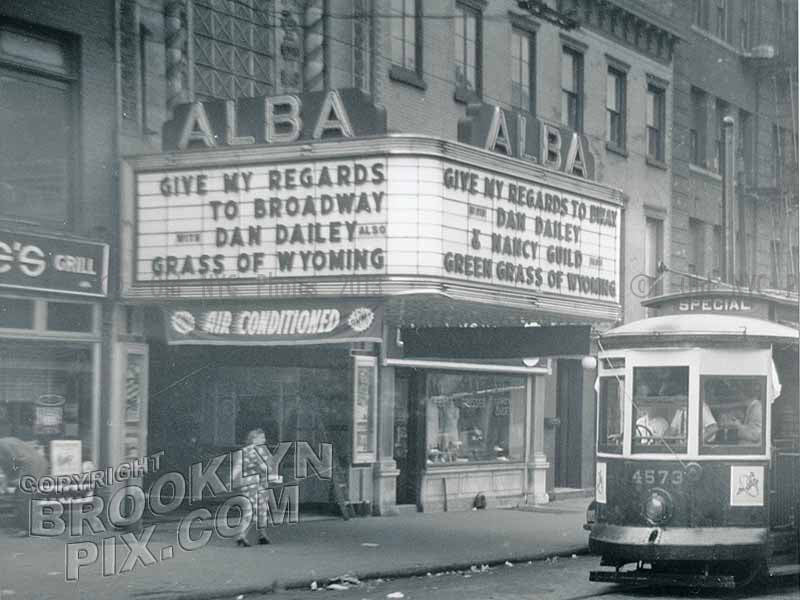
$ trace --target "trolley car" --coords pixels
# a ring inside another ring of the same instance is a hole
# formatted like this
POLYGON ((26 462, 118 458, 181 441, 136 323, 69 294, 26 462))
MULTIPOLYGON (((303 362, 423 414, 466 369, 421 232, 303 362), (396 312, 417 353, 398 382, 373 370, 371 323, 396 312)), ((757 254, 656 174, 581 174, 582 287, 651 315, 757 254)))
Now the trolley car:
POLYGON ((590 572, 591 581, 736 588, 762 574, 800 573, 800 446, 797 327, 739 314, 700 314, 663 315, 620 326, 600 336, 598 359, 598 410, 596 462, 596 491, 589 543, 591 553, 601 555, 601 570, 590 572))

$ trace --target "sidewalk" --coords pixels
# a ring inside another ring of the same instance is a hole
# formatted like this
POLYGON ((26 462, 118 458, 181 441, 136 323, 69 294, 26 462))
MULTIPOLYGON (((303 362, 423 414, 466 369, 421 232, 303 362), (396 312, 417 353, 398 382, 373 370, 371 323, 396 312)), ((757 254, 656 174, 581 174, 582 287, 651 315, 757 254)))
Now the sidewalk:
MULTIPOLYGON (((551 556, 586 552, 587 534, 582 528, 589 499, 581 498, 524 510, 492 510, 328 520, 314 520, 287 525, 269 529, 272 545, 239 548, 230 540, 213 536, 205 546, 189 552, 177 546, 177 523, 157 523, 147 546, 156 562, 145 566, 140 559, 129 572, 105 577, 101 575, 103 560, 102 547, 96 563, 81 568, 78 582, 65 582, 65 545, 76 539, 60 538, 16 538, 0 532, 0 599, 5 600, 37 599, 146 598, 153 600, 219 598, 268 591, 276 587, 289 588, 306 587, 315 580, 323 587, 329 578, 348 573, 363 579, 399 576, 465 568, 475 565, 542 559, 551 556)), ((117 535, 115 572, 125 570, 128 546, 117 535)), ((193 530, 193 539, 201 534, 193 530)))

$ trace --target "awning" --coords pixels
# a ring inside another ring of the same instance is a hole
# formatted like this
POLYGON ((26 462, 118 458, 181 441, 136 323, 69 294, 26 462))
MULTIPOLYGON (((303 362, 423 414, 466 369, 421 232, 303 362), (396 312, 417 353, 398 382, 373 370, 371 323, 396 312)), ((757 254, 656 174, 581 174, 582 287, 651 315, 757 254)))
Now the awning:
POLYGON ((422 359, 445 358, 453 360, 464 359, 519 359, 532 357, 587 355, 590 350, 590 326, 577 325, 530 327, 470 327, 464 328, 432 327, 401 330, 404 357, 422 359))

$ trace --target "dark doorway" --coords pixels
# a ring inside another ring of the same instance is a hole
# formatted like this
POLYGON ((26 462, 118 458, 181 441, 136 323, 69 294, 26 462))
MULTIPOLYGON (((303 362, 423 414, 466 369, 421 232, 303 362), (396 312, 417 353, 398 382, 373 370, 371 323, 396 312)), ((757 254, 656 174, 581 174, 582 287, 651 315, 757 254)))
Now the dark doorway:
POLYGON ((418 391, 420 384, 421 374, 411 370, 398 370, 395 379, 394 459, 400 472, 397 480, 396 501, 397 505, 418 505, 419 496, 418 489, 421 465, 422 437, 424 433, 418 391))
POLYGON ((560 359, 557 364, 557 414, 560 424, 556 431, 556 438, 554 464, 554 487, 581 488, 581 453, 583 445, 582 436, 582 382, 583 374, 580 360, 560 359))

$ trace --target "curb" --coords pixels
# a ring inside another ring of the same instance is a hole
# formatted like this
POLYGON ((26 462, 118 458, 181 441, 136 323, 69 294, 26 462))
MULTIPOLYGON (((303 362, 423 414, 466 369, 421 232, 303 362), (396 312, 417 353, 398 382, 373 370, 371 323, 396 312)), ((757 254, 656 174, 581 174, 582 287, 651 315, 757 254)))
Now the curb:
MULTIPOLYGON (((529 562, 540 562, 553 557, 568 558, 574 555, 581 556, 590 555, 588 545, 557 552, 541 552, 529 555, 505 558, 498 558, 487 561, 476 560, 464 563, 451 563, 432 566, 418 566, 367 572, 347 572, 363 582, 378 579, 399 579, 450 571, 467 571, 474 565, 502 566, 507 562, 518 563, 529 562)), ((309 590, 312 582, 326 581, 329 577, 322 576, 314 578, 309 578, 281 581, 276 579, 270 585, 249 586, 214 592, 199 592, 195 591, 177 592, 153 592, 133 593, 132 598, 147 598, 153 600, 184 600, 188 598, 195 600, 220 600, 234 598, 240 595, 267 594, 285 590, 309 590)))

